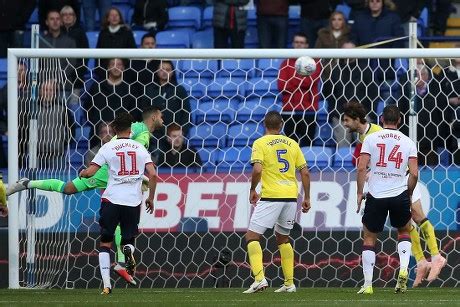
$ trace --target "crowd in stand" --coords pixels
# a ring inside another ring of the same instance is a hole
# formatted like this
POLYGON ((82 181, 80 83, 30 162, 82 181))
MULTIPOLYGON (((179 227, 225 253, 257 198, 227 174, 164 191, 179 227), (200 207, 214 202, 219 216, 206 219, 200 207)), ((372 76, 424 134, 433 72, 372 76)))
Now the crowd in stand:
MULTIPOLYGON (((244 48, 248 21, 248 7, 255 5, 259 48, 285 48, 289 40, 293 48, 352 48, 373 43, 380 39, 407 35, 409 18, 418 18, 423 8, 427 7, 433 16, 432 33, 437 34, 444 32, 451 1, 383 0, 296 0, 221 0, 207 1, 185 0, 178 1, 144 0, 130 1, 134 11, 129 24, 120 9, 109 0, 38 0, 39 23, 44 31, 39 48, 88 48, 89 42, 85 31, 99 30, 96 48, 137 48, 132 30, 147 30, 140 43, 140 48, 156 48, 156 34, 168 27, 168 7, 172 4, 203 6, 213 5, 213 31, 215 48, 244 48), (291 5, 300 5, 300 24, 293 35, 289 22, 289 9, 291 5), (352 10, 349 14, 334 9, 344 3, 352 10), (100 29, 95 22, 97 12, 101 21, 100 29)), ((41 155, 56 157, 47 161, 42 167, 54 167, 63 161, 65 154, 64 144, 70 133, 65 127, 73 128, 75 119, 67 113, 64 107, 72 104, 82 106, 88 126, 93 127, 90 155, 113 134, 107 126, 120 110, 129 111, 137 120, 141 120, 141 110, 148 105, 158 106, 163 112, 166 128, 155 132, 151 148, 159 165, 172 166, 199 166, 202 161, 193 149, 188 149, 185 140, 192 125, 190 95, 178 81, 174 62, 143 59, 130 60, 115 58, 97 61, 91 77, 98 81, 89 83, 89 61, 81 59, 71 60, 61 59, 59 65, 44 63, 52 73, 41 77, 38 103, 40 110, 54 106, 52 112, 44 112, 41 120, 49 131, 40 131, 40 141, 47 144, 38 149, 41 155), (58 89, 58 84, 64 84, 62 93, 58 89)), ((352 99, 364 104, 369 111, 369 120, 377 123, 379 103, 397 103, 406 115, 402 131, 407 134, 411 89, 407 72, 395 72, 395 64, 386 59, 364 60, 318 60, 317 70, 312 76, 303 77, 296 74, 294 68, 295 59, 287 59, 280 64, 277 84, 281 99, 281 112, 285 122, 284 133, 298 140, 301 146, 311 146, 318 131, 318 113, 320 100, 327 101, 328 121, 333 128, 334 146, 350 146, 355 140, 341 125, 342 106, 352 99)), ((428 63, 418 62, 415 106, 418 113, 418 138, 423 164, 435 165, 439 163, 437 148, 446 148, 452 155, 452 162, 460 163, 457 141, 460 136, 458 125, 460 88, 460 60, 449 64, 435 74, 428 63)), ((0 24, 0 57, 5 56, 7 47, 20 47, 26 24, 35 7, 32 1, 2 1, 0 24)), ((6 86, 0 90, 0 133, 6 134, 6 86)), ((20 73, 19 100, 29 101, 29 88, 20 73)), ((383 47, 404 47, 404 41, 397 41, 383 47)), ((21 139, 28 137, 25 127, 20 133, 21 139)), ((22 63, 18 68, 27 71, 27 63, 22 63)), ((26 123, 28 118, 20 118, 20 123, 26 123)))

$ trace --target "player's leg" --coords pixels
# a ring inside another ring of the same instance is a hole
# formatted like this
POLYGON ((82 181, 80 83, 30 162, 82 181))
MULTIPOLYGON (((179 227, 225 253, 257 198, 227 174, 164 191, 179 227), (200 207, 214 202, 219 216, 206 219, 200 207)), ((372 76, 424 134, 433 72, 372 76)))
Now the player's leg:
POLYGON ((284 282, 283 286, 274 292, 296 292, 296 288, 294 284, 294 252, 291 244, 289 240, 289 235, 292 228, 294 224, 297 208, 297 203, 294 202, 290 203, 285 203, 275 226, 275 231, 276 239, 280 253, 281 259, 281 264, 284 277, 284 282))
MULTIPOLYGON (((437 278, 442 268, 446 265, 447 261, 439 252, 437 241, 434 230, 433 226, 424 213, 422 207, 420 199, 413 202, 411 207, 412 211, 412 218, 419 226, 427 246, 430 252, 431 256, 431 270, 427 278, 428 281, 432 281, 437 278)), ((417 270, 419 270, 419 266, 417 263, 417 270)), ((415 287, 415 281, 414 284, 415 287)))
POLYGON ((138 226, 140 218, 140 210, 141 206, 139 205, 135 207, 129 206, 120 206, 122 211, 120 219, 121 237, 121 245, 125 258, 125 266, 127 271, 129 275, 133 276, 135 272, 136 262, 134 257, 135 247, 134 248, 135 239, 138 233, 138 226))

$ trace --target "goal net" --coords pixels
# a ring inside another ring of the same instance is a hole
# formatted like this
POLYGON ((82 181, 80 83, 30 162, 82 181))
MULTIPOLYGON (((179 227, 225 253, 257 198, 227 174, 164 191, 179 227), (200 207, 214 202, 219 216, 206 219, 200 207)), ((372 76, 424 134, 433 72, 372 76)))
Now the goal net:
MULTIPOLYGON (((308 214, 299 213, 291 235, 295 256, 295 283, 302 287, 335 286, 356 287, 363 279, 360 260, 361 246, 361 215, 356 214, 356 174, 352 159, 358 136, 345 130, 340 121, 344 103, 353 100, 361 102, 369 112, 368 121, 377 123, 385 104, 397 104, 405 114, 401 130, 417 141, 419 151, 420 181, 423 208, 435 228, 439 246, 448 263, 432 286, 459 286, 457 241, 459 237, 459 191, 460 55, 450 50, 243 50, 24 50, 14 49, 9 57, 9 184, 19 178, 72 180, 112 133, 107 125, 119 111, 128 111, 140 122, 142 109, 150 105, 158 106, 163 112, 165 127, 153 133, 149 150, 158 167, 159 179, 154 214, 141 213, 135 254, 138 264, 135 276, 139 287, 246 287, 252 282, 244 238, 252 209, 248 202, 251 165, 249 161, 253 141, 264 134, 262 119, 268 110, 280 111, 285 121, 284 133, 300 142, 311 173, 311 196, 312 208, 308 214), (316 71, 310 78, 294 75, 293 62, 300 55, 309 55, 319 60, 316 71), (182 130, 185 150, 179 148, 182 130)), ((9 273, 10 287, 88 288, 101 286, 98 263, 100 190, 91 190, 69 196, 50 191, 27 190, 10 196, 9 239, 9 273)), ((379 236, 375 279, 377 286, 393 286, 398 262, 395 232, 387 226, 379 236)), ((268 230, 262 241, 267 278, 274 287, 282 283, 280 260, 272 230, 268 230)), ((126 283, 113 273, 115 287, 126 287, 126 283)), ((412 261, 410 279, 414 278, 414 261, 412 261)))

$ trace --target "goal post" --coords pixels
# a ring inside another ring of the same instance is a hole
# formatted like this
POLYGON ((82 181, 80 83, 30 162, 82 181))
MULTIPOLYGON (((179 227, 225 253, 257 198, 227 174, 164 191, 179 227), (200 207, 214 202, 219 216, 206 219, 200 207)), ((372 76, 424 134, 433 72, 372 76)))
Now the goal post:
MULTIPOLYGON (((157 204, 158 214, 151 216, 142 213, 136 255, 140 261, 136 277, 141 287, 182 287, 247 286, 251 279, 246 258, 244 238, 251 210, 247 200, 250 169, 248 158, 253 139, 261 134, 260 115, 269 110, 281 110, 281 94, 277 88, 279 65, 283 60, 307 55, 316 59, 342 60, 346 69, 354 58, 362 60, 365 66, 356 66, 358 70, 371 70, 371 59, 430 59, 440 68, 439 60, 460 58, 460 49, 354 49, 81 49, 8 49, 8 183, 14 182, 27 172, 20 150, 28 140, 21 139, 19 115, 23 112, 18 106, 18 64, 29 59, 127 59, 126 71, 136 59, 173 60, 178 85, 184 87, 190 108, 187 138, 190 146, 195 148, 201 157, 202 167, 187 167, 180 170, 160 166, 157 204), (266 60, 267 66, 258 65, 266 60), (232 65, 225 64, 235 60, 232 65)), ((332 93, 324 94, 322 86, 332 80, 321 76, 317 78, 319 106, 314 115, 316 130, 314 143, 301 147, 312 169, 312 212, 298 217, 292 236, 296 259, 295 280, 300 286, 356 286, 361 280, 359 265, 360 216, 354 214, 356 191, 355 172, 350 159, 356 138, 348 146, 338 147, 333 135, 331 113, 339 110, 327 109, 333 99, 346 97, 345 93, 333 93, 355 79, 332 81, 332 93)), ((35 266, 38 282, 32 287, 85 288, 99 286, 101 281, 97 269, 97 206, 100 196, 97 191, 87 191, 70 197, 50 192, 40 195, 46 202, 36 224, 24 224, 26 191, 9 196, 8 243, 9 288, 27 287, 26 260, 28 239, 24 231, 37 233, 35 258, 40 259, 35 266)), ((439 163, 438 168, 432 165, 421 173, 423 205, 426 213, 431 208, 429 216, 438 232, 442 252, 448 256, 448 265, 436 286, 458 286, 460 281, 455 275, 455 264, 459 258, 452 247, 459 236, 457 215, 460 198, 456 190, 460 182, 460 168, 451 157, 449 162, 439 163)), ((65 142, 65 164, 53 170, 40 169, 40 180, 56 176, 65 181, 72 179, 84 162, 82 149, 90 150, 88 135, 82 136, 86 128, 96 128, 88 119, 87 110, 65 101, 65 107, 75 116, 81 116, 72 128, 78 131, 65 142), (72 160, 76 155, 78 162, 72 160)), ((387 226, 379 238, 382 243, 378 250, 382 252, 377 265, 379 285, 385 286, 391 283, 390 270, 395 268, 394 239, 387 226)), ((274 283, 280 281, 281 272, 277 250, 270 232, 270 240, 263 244, 268 276, 274 283)), ((403 84, 398 84, 399 90, 385 89, 389 99, 385 100, 378 89, 378 96, 371 103, 381 106, 401 98, 403 84)), ((88 84, 102 83, 93 72, 87 74, 79 99, 93 95, 88 84)), ((388 68, 397 79, 417 67, 417 60, 412 60, 402 73, 392 66, 388 68)), ((411 104, 418 76, 413 73, 407 76, 411 94, 406 97, 411 104)), ((410 129, 417 131, 416 116, 411 116, 410 129)), ((439 151, 432 145, 439 162, 447 150, 439 151)), ((359 86, 366 89, 374 84, 362 81, 359 86)), ((447 101, 450 94, 440 90, 439 94, 447 101)), ((76 70, 71 61, 66 61, 71 69, 76 70)), ((144 83, 142 92, 148 92, 144 83)), ((134 97, 136 105, 141 99, 134 97)), ((124 286, 120 280, 116 286, 124 286)), ((53 65, 43 60, 44 65, 53 65)), ((84 67, 90 71, 95 67, 84 67)))

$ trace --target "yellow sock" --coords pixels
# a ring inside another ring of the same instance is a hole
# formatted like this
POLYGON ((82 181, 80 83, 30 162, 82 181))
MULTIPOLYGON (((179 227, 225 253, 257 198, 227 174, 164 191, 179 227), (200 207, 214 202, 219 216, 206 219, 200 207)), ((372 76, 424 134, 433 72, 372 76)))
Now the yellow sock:
POLYGON ((415 258, 417 262, 421 261, 421 260, 425 259, 423 251, 421 246, 420 237, 416 228, 417 227, 411 226, 410 236, 412 245, 412 254, 415 258))
POLYGON ((249 257, 249 261, 251 266, 251 269, 256 281, 260 281, 264 278, 263 261, 263 255, 261 247, 259 241, 252 241, 247 244, 247 248, 249 257))
POLYGON ((293 249, 290 243, 285 243, 278 246, 279 248, 280 253, 281 257, 281 264, 283 272, 284 278, 284 283, 287 287, 293 285, 294 269, 294 254, 293 249))
POLYGON ((425 221, 421 223, 419 227, 420 227, 423 236, 425 240, 426 245, 427 245, 431 255, 432 256, 439 254, 439 251, 435 234, 434 229, 434 228, 431 223, 427 218, 425 221))

